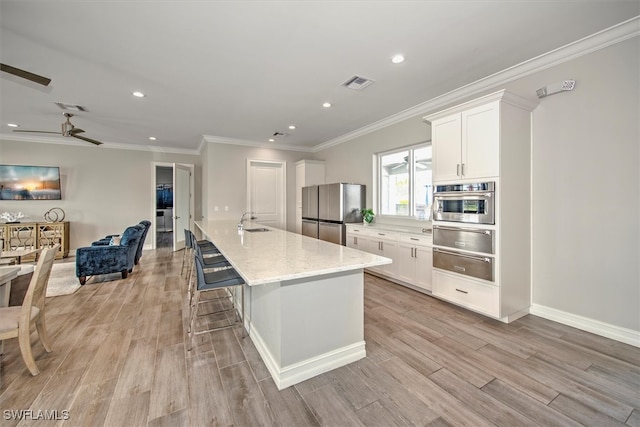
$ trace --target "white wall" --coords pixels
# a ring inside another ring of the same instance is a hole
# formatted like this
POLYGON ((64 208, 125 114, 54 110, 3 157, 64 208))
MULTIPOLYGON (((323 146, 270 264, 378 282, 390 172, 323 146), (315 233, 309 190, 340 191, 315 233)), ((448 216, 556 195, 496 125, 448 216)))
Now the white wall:
MULTIPOLYGON (((431 140, 430 125, 422 120, 421 116, 403 121, 322 151, 316 153, 315 159, 325 160, 325 179, 327 183, 334 182, 346 182, 366 184, 366 206, 371 207, 375 210, 373 194, 373 154, 405 146, 413 145, 431 140)), ((380 222, 384 220, 377 216, 376 221, 380 222)))
MULTIPOLYGON (((121 232, 128 226, 145 219, 155 221, 155 192, 152 188, 152 177, 155 172, 152 162, 175 162, 196 164, 196 178, 200 173, 200 156, 128 150, 111 149, 104 146, 97 147, 80 144, 74 145, 53 144, 19 141, 0 140, 0 162, 4 164, 47 165, 60 167, 62 200, 56 201, 0 201, 0 211, 23 211, 30 221, 43 221, 43 214, 52 207, 61 207, 66 213, 65 220, 70 222, 70 247, 72 251, 107 235, 121 232)), ((196 180, 196 195, 200 192, 200 179, 196 180)), ((201 208, 197 201, 196 212, 201 208)), ((151 239, 147 239, 146 245, 151 244, 151 239)))
POLYGON ((534 112, 533 139, 533 303, 640 332, 640 161, 640 106, 640 39, 636 38, 558 66, 513 85, 516 90, 527 85, 527 90, 571 78, 577 81, 574 92, 558 94, 542 99, 534 112))
POLYGON ((305 152, 252 147, 213 143, 209 143, 203 151, 203 161, 207 166, 207 170, 203 180, 203 188, 207 188, 206 200, 203 204, 202 216, 207 219, 239 219, 240 215, 246 210, 246 159, 287 161, 286 171, 287 187, 286 193, 287 201, 287 230, 295 231, 295 163, 299 160, 313 157, 310 153, 305 152), (224 207, 228 206, 229 210, 225 211, 224 207), (217 205, 218 211, 214 210, 217 205))
MULTIPOLYGON (((640 37, 631 39, 501 86, 488 89, 470 98, 475 98, 504 88, 524 97, 536 100, 536 90, 548 84, 570 79, 577 80, 575 91, 550 96, 541 100, 533 115, 533 178, 533 304, 635 331, 640 331, 640 154, 640 106, 640 37)), ((430 129, 420 121, 426 113, 317 153, 315 157, 326 161, 327 181, 345 180, 367 184, 367 205, 372 203, 371 185, 373 175, 371 157, 373 153, 424 141, 430 138, 430 129)))

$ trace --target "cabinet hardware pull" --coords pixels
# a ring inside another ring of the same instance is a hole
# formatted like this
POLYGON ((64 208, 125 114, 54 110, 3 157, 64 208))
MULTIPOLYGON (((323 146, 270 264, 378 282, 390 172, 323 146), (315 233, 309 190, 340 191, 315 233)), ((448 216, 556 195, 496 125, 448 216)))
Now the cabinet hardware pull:
POLYGON ((487 257, 470 255, 471 254, 464 254, 460 252, 448 251, 438 248, 433 248, 433 251, 446 254, 475 260, 485 262, 491 262, 491 258, 487 257))
POLYGON ((469 228, 465 228, 453 227, 437 225, 433 225, 433 229, 439 230, 456 231, 472 232, 474 233, 485 234, 490 235, 493 231, 485 229, 469 228))
POLYGON ((464 176, 465 174, 465 165, 463 162, 461 165, 461 176, 464 176))
POLYGON ((460 164, 457 164, 456 167, 456 175, 459 176, 460 176, 460 164))
POLYGON ((414 257, 414 250, 416 249, 412 248, 411 249, 411 257, 414 257))
POLYGON ((418 241, 421 239, 415 238, 409 238, 414 241, 418 241))
POLYGON ((455 290, 458 292, 465 294, 468 294, 468 291, 466 291, 456 288, 455 290))

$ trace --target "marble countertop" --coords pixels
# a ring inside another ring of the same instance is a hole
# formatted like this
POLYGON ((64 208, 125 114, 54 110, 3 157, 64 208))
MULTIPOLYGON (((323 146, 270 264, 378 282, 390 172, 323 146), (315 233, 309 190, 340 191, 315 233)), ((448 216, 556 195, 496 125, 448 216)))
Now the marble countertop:
POLYGON ((213 220, 209 221, 196 221, 196 225, 215 245, 250 286, 353 270, 392 263, 391 259, 293 233, 268 227, 245 220, 244 231, 240 232, 237 228, 237 222, 230 220, 213 220), (271 228, 268 232, 249 232, 245 230, 259 227, 271 228))

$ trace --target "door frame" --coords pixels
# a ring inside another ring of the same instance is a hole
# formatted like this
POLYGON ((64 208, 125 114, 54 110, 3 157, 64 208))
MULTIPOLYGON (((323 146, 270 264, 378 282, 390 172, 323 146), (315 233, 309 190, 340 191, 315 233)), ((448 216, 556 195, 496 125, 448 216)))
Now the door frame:
POLYGON ((287 162, 282 160, 271 160, 251 159, 247 158, 246 165, 246 202, 245 211, 251 211, 251 167, 253 163, 279 165, 282 170, 282 181, 281 185, 282 197, 281 210, 282 214, 283 230, 288 231, 287 214, 287 162))
MULTIPOLYGON (((177 162, 157 162, 153 161, 151 169, 151 211, 152 225, 149 231, 152 235, 152 249, 157 249, 157 225, 155 220, 156 216, 156 169, 158 166, 163 167, 169 167, 173 168, 176 164, 189 168, 190 172, 190 177, 189 184, 190 188, 189 217, 189 226, 191 230, 193 226, 193 216, 195 208, 194 195, 195 184, 194 173, 195 168, 194 164, 189 164, 177 162)), ((174 233, 178 231, 173 230, 174 233)))

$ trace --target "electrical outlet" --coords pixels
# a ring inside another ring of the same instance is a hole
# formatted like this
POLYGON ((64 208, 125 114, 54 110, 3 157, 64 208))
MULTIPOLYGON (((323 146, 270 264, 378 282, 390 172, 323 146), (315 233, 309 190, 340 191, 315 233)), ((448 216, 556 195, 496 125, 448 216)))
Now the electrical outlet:
POLYGON ((228 211, 229 211, 229 206, 225 206, 225 212, 228 211))
POLYGON ((218 212, 219 211, 219 207, 217 206, 215 206, 214 209, 215 212, 218 212))

